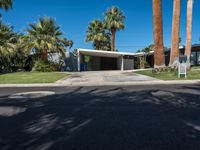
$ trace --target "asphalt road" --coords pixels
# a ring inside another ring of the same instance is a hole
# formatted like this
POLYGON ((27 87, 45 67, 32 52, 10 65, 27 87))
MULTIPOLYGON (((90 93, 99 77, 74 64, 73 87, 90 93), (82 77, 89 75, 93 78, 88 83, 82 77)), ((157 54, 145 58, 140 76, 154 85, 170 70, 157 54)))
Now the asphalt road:
POLYGON ((0 88, 0 150, 43 150, 47 149, 58 150, 145 150, 200 150, 200 85, 151 85, 151 86, 97 87, 75 87, 71 88, 67 87, 31 88, 0 88), (56 95, 33 99, 11 99, 7 96, 20 92, 29 92, 32 91, 54 91, 56 95))

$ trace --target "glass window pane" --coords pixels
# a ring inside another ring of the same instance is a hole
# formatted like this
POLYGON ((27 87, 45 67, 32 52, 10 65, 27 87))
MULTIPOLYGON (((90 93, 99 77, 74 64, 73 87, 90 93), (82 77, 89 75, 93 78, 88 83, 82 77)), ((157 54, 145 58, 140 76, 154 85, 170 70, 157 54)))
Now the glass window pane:
POLYGON ((197 65, 200 65, 200 52, 197 52, 197 65))
POLYGON ((192 52, 191 55, 191 65, 196 65, 196 59, 197 61, 196 52, 192 52))

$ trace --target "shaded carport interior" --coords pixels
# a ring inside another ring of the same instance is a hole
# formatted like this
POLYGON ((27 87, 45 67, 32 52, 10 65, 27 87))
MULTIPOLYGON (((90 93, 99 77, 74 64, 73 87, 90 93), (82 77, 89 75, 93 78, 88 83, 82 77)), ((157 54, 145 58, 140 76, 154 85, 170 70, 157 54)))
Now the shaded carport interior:
POLYGON ((134 59, 135 53, 116 52, 107 51, 97 50, 82 49, 78 49, 78 70, 81 71, 81 64, 85 63, 84 60, 84 56, 90 56, 90 60, 88 64, 87 62, 87 71, 91 71, 110 70, 133 70, 134 68, 134 59))

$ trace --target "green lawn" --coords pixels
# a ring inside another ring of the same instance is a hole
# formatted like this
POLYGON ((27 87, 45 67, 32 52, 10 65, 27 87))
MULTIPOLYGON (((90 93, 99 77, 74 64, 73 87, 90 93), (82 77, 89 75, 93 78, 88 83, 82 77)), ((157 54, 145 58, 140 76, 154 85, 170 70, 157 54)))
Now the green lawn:
POLYGON ((0 84, 23 84, 40 83, 53 83, 60 79, 61 79, 68 76, 68 74, 64 73, 49 72, 45 73, 33 72, 22 72, 18 73, 14 73, 2 74, 0 76, 0 84))
POLYGON ((166 72, 152 73, 152 71, 150 70, 140 71, 134 72, 136 73, 149 76, 155 78, 162 80, 192 80, 200 79, 200 70, 198 70, 194 69, 194 70, 189 71, 187 75, 187 78, 186 79, 183 77, 180 79, 178 77, 178 73, 176 72, 166 72))

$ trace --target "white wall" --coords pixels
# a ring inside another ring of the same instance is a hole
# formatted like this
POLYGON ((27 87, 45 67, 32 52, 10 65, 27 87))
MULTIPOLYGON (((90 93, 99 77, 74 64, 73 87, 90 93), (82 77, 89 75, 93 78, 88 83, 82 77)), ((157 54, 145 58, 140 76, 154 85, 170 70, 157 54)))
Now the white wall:
POLYGON ((117 69, 120 70, 121 70, 121 67, 122 63, 121 65, 122 61, 122 58, 120 56, 117 60, 117 69))

